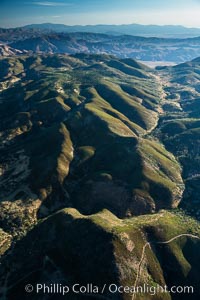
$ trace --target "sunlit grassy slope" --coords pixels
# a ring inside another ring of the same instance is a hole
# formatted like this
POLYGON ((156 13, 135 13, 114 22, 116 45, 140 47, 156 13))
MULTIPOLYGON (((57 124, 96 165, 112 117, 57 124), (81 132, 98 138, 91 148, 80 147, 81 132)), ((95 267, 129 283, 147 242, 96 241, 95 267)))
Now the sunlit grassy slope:
MULTIPOLYGON (((91 213, 103 208, 108 208, 119 216, 125 216, 155 211, 161 208, 177 206, 181 198, 183 189, 180 166, 173 156, 157 141, 149 140, 147 136, 157 125, 162 96, 151 70, 145 66, 130 59, 119 60, 111 56, 101 55, 88 55, 81 54, 73 56, 55 55, 44 55, 22 56, 15 58, 0 59, 0 76, 2 81, 1 104, 0 116, 3 121, 1 125, 1 131, 12 137, 2 150, 4 154, 9 152, 11 156, 17 149, 29 157, 29 162, 27 176, 19 185, 28 184, 44 203, 44 207, 53 210, 65 203, 78 208, 86 213, 91 213)), ((9 196, 10 188, 6 188, 3 195, 5 199, 9 196)), ((6 172, 4 176, 9 185, 10 177, 6 172)), ((12 193, 15 193, 17 183, 13 187, 12 193)))
MULTIPOLYGON (((64 209, 41 222, 20 241, 15 248, 12 255, 8 255, 3 261, 2 272, 7 264, 10 268, 8 282, 14 284, 9 286, 8 296, 12 299, 24 295, 21 287, 28 282, 34 282, 38 279, 50 284, 55 277, 59 284, 63 281, 70 286, 76 283, 86 286, 88 282, 101 288, 106 284, 106 288, 103 293, 105 297, 116 299, 131 299, 132 293, 125 293, 121 294, 117 292, 113 294, 109 292, 109 285, 114 284, 118 286, 127 286, 131 287, 145 285, 151 287, 166 286, 193 285, 195 291, 192 299, 198 299, 198 277, 196 277, 199 267, 199 253, 200 241, 191 237, 200 234, 199 223, 181 213, 162 211, 158 214, 144 216, 121 220, 107 210, 88 216, 84 216, 74 209, 64 209), (174 237, 178 238, 168 244, 162 244, 169 241, 174 237), (14 262, 21 260, 20 265, 14 262), (23 260, 19 259, 23 255, 23 260)), ((179 299, 168 293, 156 292, 153 296, 149 293, 137 294, 133 299, 179 299)), ((77 298, 75 294, 68 294, 68 299, 84 299, 93 295, 90 291, 85 295, 81 295, 77 298)), ((188 294, 183 294, 182 299, 188 299, 188 294)), ((34 291, 31 297, 36 297, 34 291)))

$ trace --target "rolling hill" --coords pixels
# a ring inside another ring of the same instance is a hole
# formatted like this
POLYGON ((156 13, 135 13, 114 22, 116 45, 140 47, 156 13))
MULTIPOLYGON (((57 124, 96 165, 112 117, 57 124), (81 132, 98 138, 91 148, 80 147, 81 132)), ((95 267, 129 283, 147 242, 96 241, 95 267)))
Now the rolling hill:
MULTIPOLYGON (((34 287, 37 282, 65 284, 72 287, 75 282, 83 285, 89 282, 101 288, 106 284, 106 289, 97 295, 87 292, 83 295, 70 293, 68 299, 117 299, 156 300, 163 299, 180 300, 180 294, 160 293, 133 296, 128 293, 110 293, 108 288, 110 284, 135 287, 139 285, 160 286, 194 286, 194 294, 181 294, 182 299, 198 299, 200 294, 197 274, 200 274, 199 255, 200 239, 199 216, 199 129, 200 125, 199 112, 200 87, 199 83, 200 58, 172 67, 164 67, 154 70, 130 58, 119 58, 112 55, 80 53, 70 55, 41 53, 19 55, 0 58, 0 214, 0 244, 1 264, 0 278, 3 287, 1 296, 10 300, 31 297, 23 291, 26 284, 31 283, 34 287)), ((41 299, 41 294, 31 293, 32 299, 41 299)))

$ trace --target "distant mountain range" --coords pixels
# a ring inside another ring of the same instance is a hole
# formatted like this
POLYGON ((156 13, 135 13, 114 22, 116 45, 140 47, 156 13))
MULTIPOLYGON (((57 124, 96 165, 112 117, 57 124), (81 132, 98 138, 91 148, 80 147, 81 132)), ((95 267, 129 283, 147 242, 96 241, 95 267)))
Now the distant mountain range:
POLYGON ((181 26, 165 26, 132 24, 128 25, 98 25, 76 26, 70 26, 58 24, 45 23, 47 24, 39 24, 29 25, 22 27, 8 29, 0 28, 0 56, 6 56, 17 55, 29 52, 34 53, 49 53, 72 54, 78 53, 97 54, 102 53, 104 54, 115 55, 120 58, 131 58, 155 64, 175 64, 194 59, 200 55, 200 29, 196 28, 188 28, 181 26))
POLYGON ((6 35, 9 33, 13 38, 17 33, 21 33, 22 36, 29 34, 29 36, 34 36, 43 33, 55 32, 59 33, 63 32, 64 33, 82 32, 99 33, 115 35, 130 35, 148 37, 178 38, 188 38, 200 36, 200 28, 187 28, 183 26, 165 25, 166 26, 152 25, 142 25, 138 24, 120 25, 87 25, 83 26, 79 25, 72 26, 61 24, 43 23, 45 24, 34 24, 16 28, 0 28, 0 36, 6 35))
POLYGON ((28 25, 23 28, 28 29, 40 29, 53 31, 60 32, 84 32, 101 33, 122 35, 126 34, 130 35, 139 36, 172 37, 181 37, 179 38, 188 37, 194 37, 200 35, 200 28, 187 28, 183 26, 165 25, 167 26, 149 25, 132 24, 124 25, 92 25, 80 26, 82 25, 71 26, 60 24, 45 23, 43 24, 38 24, 28 25))
POLYGON ((156 62, 164 64, 173 62, 174 64, 192 60, 200 55, 200 37, 181 39, 151 38, 127 35, 120 35, 120 36, 104 34, 79 32, 75 33, 60 33, 44 31, 31 28, 27 29, 18 29, 7 32, 4 30, 0 32, 0 55, 7 56, 26 53, 28 51, 32 53, 48 53, 73 54, 77 53, 98 54, 102 53, 105 54, 114 55, 120 58, 132 58, 147 62, 156 62))

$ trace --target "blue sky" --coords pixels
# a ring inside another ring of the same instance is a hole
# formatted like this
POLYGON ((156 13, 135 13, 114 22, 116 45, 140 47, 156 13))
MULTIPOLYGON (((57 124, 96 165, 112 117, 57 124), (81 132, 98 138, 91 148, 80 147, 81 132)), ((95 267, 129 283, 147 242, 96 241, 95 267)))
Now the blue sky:
POLYGON ((90 24, 128 24, 132 23, 149 24, 155 24, 164 25, 168 24, 177 25, 183 25, 189 27, 200 27, 200 0, 115 0, 51 0, 47 1, 39 0, 0 0, 0 27, 14 27, 27 24, 51 22, 52 23, 59 23, 71 25, 79 24, 83 25, 90 24))

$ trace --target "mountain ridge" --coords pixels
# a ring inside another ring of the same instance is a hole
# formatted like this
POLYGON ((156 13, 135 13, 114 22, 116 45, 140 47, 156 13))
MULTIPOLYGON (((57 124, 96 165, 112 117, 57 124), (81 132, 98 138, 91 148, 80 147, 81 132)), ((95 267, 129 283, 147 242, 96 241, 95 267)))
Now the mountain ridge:
MULTIPOLYGON (((191 286, 195 289, 193 294, 183 293, 181 299, 199 300, 200 244, 199 161, 200 121, 199 113, 200 91, 200 59, 170 67, 159 68, 154 70, 130 58, 121 59, 113 55, 80 53, 71 55, 42 53, 29 53, 16 56, 0 57, 0 187, 1 191, 0 208, 0 250, 1 260, 0 281, 3 288, 1 296, 9 300, 28 299, 30 294, 25 294, 24 289, 28 282, 35 288, 37 282, 44 282, 47 286, 56 283, 72 286, 75 282, 84 286, 89 282, 100 287, 113 283, 119 286, 147 285, 153 287, 191 286)), ((107 288, 103 293, 103 297, 118 300, 129 300, 130 296, 138 300, 180 300, 180 294, 164 293, 130 295, 126 293, 111 294, 107 288)), ((77 295, 71 293, 66 296, 71 300, 97 299, 98 295, 91 294, 77 295)), ((41 295, 33 292, 31 296, 33 300, 41 300, 41 295)), ((45 294, 43 300, 48 300, 50 296, 45 294)))
POLYGON ((189 28, 179 25, 151 25, 133 24, 111 25, 102 24, 94 25, 68 25, 48 23, 42 24, 34 24, 23 26, 23 28, 37 28, 48 29, 56 31, 64 31, 73 32, 78 31, 85 32, 108 33, 123 34, 140 35, 144 35, 148 36, 152 35, 161 36, 172 36, 176 37, 185 35, 189 36, 193 35, 200 35, 200 28, 189 28))
POLYGON ((0 34, 0 41, 3 37, 7 41, 5 46, 5 41, 1 48, 7 46, 16 50, 12 52, 23 51, 31 51, 37 53, 64 53, 73 54, 77 53, 99 54, 101 53, 118 56, 120 58, 131 58, 143 61, 160 62, 168 62, 179 63, 191 60, 198 56, 200 51, 200 38, 174 39, 152 38, 136 36, 124 35, 115 36, 111 35, 95 33, 86 33, 82 32, 72 33, 44 33, 32 31, 27 34, 21 36, 18 31, 15 35, 0 34))

